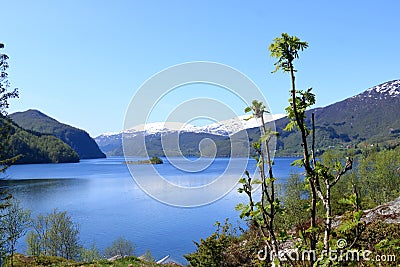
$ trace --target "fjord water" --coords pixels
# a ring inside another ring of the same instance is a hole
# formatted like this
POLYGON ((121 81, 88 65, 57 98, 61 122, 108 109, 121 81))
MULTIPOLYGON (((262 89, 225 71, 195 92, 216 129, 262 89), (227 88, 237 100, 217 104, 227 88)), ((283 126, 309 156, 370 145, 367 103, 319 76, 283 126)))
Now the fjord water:
MULTIPOLYGON (((182 208, 170 206, 159 202, 145 194, 138 186, 132 178, 122 157, 113 157, 105 159, 82 160, 78 163, 60 164, 40 164, 12 166, 7 172, 8 181, 2 182, 9 189, 13 196, 21 201, 24 208, 31 210, 33 216, 51 212, 56 208, 60 211, 66 211, 79 226, 81 240, 84 246, 89 247, 93 244, 102 251, 106 247, 110 245, 116 238, 123 237, 133 242, 136 247, 136 254, 141 256, 148 248, 152 253, 154 258, 158 259, 168 255, 179 262, 185 262, 183 254, 193 252, 196 248, 193 242, 207 237, 215 230, 214 223, 218 221, 223 222, 227 217, 235 226, 240 217, 234 208, 238 203, 247 201, 245 196, 240 194, 234 189, 219 200, 204 206, 193 208, 182 208)), ((155 166, 160 174, 167 179, 179 183, 190 181, 201 181, 200 184, 210 182, 210 177, 223 174, 230 158, 216 158, 209 167, 200 172, 193 173, 176 170, 172 164, 164 159, 164 164, 155 166)), ((293 158, 275 158, 274 175, 284 182, 291 172, 297 171, 290 164, 293 158)), ((23 253, 26 249, 25 238, 20 240, 18 250, 23 253)), ((255 171, 255 160, 250 160, 247 166, 250 171, 255 171)), ((200 161, 193 160, 190 164, 200 164, 200 161)), ((245 161, 248 159, 231 159, 234 161, 245 161)), ((237 173, 237 178, 241 177, 242 173, 237 173)), ((141 165, 135 165, 139 170, 141 165)))

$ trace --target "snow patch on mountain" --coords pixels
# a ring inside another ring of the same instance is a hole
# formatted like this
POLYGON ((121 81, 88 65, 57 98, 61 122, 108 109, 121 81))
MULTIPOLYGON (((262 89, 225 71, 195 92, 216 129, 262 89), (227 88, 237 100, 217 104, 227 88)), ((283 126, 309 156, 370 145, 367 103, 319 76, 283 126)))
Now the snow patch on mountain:
MULTIPOLYGON (((198 127, 198 131, 201 132, 213 134, 218 135, 228 136, 240 131, 243 130, 261 126, 261 119, 252 118, 248 120, 247 119, 251 116, 247 115, 242 115, 242 116, 219 122, 208 125, 202 127, 198 127)), ((266 123, 272 121, 285 117, 285 114, 275 114, 273 115, 269 114, 264 114, 264 120, 266 123)))
POLYGON ((392 81, 386 82, 368 89, 364 92, 353 97, 354 98, 365 98, 365 97, 377 99, 383 99, 389 97, 399 97, 400 95, 400 80, 394 80, 392 81))
MULTIPOLYGON (((96 140, 113 137, 114 138, 121 138, 123 133, 132 137, 140 134, 148 135, 172 132, 182 132, 207 133, 217 135, 228 136, 240 131, 243 130, 261 126, 261 120, 254 118, 247 120, 245 120, 251 116, 247 115, 244 115, 235 118, 202 126, 196 126, 191 124, 176 122, 157 122, 144 124, 136 126, 123 132, 105 133, 97 137, 96 140)), ((285 114, 265 114, 264 119, 266 123, 272 121, 279 119, 286 116, 285 114)))

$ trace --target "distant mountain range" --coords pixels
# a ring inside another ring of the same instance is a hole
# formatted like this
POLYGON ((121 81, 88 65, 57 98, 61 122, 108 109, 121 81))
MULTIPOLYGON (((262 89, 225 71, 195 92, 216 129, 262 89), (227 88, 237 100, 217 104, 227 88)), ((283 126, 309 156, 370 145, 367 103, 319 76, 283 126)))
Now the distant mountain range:
MULTIPOLYGON (((223 121, 214 123, 208 125, 202 126, 196 126, 191 124, 187 124, 178 122, 162 122, 148 123, 143 125, 139 125, 132 128, 128 130, 114 133, 106 133, 99 136, 95 139, 110 136, 115 136, 124 134, 133 134, 131 135, 140 134, 149 135, 161 133, 174 132, 184 132, 201 133, 217 135, 224 136, 228 136, 245 129, 247 129, 261 126, 261 121, 254 118, 249 119, 250 115, 243 115, 238 117, 223 121)), ((274 115, 265 114, 264 119, 267 122, 279 119, 280 118, 285 117, 285 114, 272 114, 274 115)))
MULTIPOLYGON (((400 80, 394 80, 373 87, 355 96, 325 107, 312 109, 307 112, 307 118, 311 117, 310 113, 315 113, 316 133, 316 147, 322 152, 331 147, 360 147, 373 144, 389 146, 394 146, 400 144, 400 80)), ((166 139, 170 136, 179 135, 180 151, 187 156, 197 156, 201 153, 198 148, 200 141, 205 138, 210 138, 216 143, 218 150, 217 156, 230 156, 230 137, 244 134, 239 131, 247 131, 250 141, 259 140, 259 123, 255 120, 245 122, 242 117, 233 119, 201 127, 176 123, 153 123, 133 128, 124 132, 99 135, 95 140, 104 153, 111 155, 123 155, 122 146, 122 135, 131 140, 130 153, 139 156, 146 155, 140 145, 134 146, 145 141, 146 148, 150 155, 162 156, 164 154, 161 142, 161 136, 166 139)), ((301 151, 299 132, 287 132, 283 130, 288 122, 287 118, 279 114, 275 121, 276 129, 280 135, 277 144, 277 155, 284 156, 300 155, 301 151)))
MULTIPOLYGON (((144 125, 140 125, 128 130, 116 133, 109 133, 103 134, 95 138, 95 140, 104 153, 111 156, 123 155, 122 146, 122 136, 130 140, 130 154, 137 156, 145 156, 146 152, 140 144, 144 142, 146 143, 147 152, 152 156, 163 156, 164 154, 161 139, 174 141, 179 134, 179 146, 184 155, 189 156, 198 156, 200 152, 198 147, 201 140, 205 138, 209 138, 215 142, 217 146, 217 156, 230 156, 230 149, 229 136, 247 129, 261 126, 261 121, 253 118, 249 120, 244 120, 250 117, 250 115, 245 115, 239 117, 204 126, 197 126, 175 122, 161 122, 151 123, 144 125)), ((265 121, 271 121, 286 116, 283 114, 270 115, 265 114, 265 121)), ((168 151, 169 155, 179 154, 179 151, 168 151)), ((207 151, 207 149, 203 153, 207 151)))
MULTIPOLYGON (((14 123, 19 126, 18 129, 34 136, 43 136, 48 139, 51 137, 58 140, 73 151, 76 152, 77 158, 66 160, 60 160, 53 156, 53 160, 47 160, 43 162, 75 162, 80 160, 78 159, 104 158, 105 154, 101 151, 95 141, 90 137, 88 133, 83 130, 61 123, 37 110, 31 110, 33 109, 22 112, 18 112, 14 113, 9 116, 14 123)), ((52 146, 54 145, 49 143, 47 145, 54 155, 58 154, 62 155, 63 152, 52 146)), ((29 150, 29 145, 19 152, 25 154, 35 154, 29 150)), ((28 161, 29 157, 25 157, 24 163, 35 163, 40 162, 40 160, 28 161)), ((15 144, 11 146, 15 149, 19 146, 15 144)))

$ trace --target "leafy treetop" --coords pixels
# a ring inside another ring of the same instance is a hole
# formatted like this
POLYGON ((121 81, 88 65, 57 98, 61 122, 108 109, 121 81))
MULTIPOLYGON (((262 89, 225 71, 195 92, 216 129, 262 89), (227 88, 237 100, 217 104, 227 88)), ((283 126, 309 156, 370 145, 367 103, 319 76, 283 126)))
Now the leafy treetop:
POLYGON ((294 59, 299 57, 298 52, 303 50, 308 47, 308 43, 304 41, 300 41, 299 37, 294 36, 290 36, 290 35, 286 33, 282 33, 280 37, 275 38, 273 42, 269 47, 271 53, 271 57, 278 58, 278 61, 273 65, 277 66, 273 72, 277 72, 280 68, 285 72, 289 72, 291 63, 294 59))

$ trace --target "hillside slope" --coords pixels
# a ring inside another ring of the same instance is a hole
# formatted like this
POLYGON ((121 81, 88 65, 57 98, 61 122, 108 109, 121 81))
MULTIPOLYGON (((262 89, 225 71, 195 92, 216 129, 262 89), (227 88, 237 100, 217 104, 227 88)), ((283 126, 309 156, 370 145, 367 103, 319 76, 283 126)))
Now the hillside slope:
POLYGON ((10 115, 10 118, 22 128, 45 134, 50 134, 60 139, 73 148, 78 154, 81 159, 99 158, 103 158, 106 156, 101 151, 95 141, 90 137, 88 133, 83 130, 61 123, 37 110, 30 109, 24 112, 17 112, 10 115))
MULTIPOLYGON (((394 80, 373 87, 355 96, 322 108, 317 108, 307 111, 308 124, 310 125, 311 112, 315 114, 316 136, 316 147, 322 152, 332 146, 339 147, 353 147, 357 148, 368 145, 385 145, 392 146, 400 143, 400 80, 394 80)), ((278 155, 292 155, 301 153, 300 136, 298 132, 288 132, 283 130, 288 122, 288 118, 283 118, 276 121, 276 126, 277 130, 280 134, 277 147, 278 155)), ((258 129, 251 129, 248 134, 254 137, 259 133, 258 129)))
POLYGON ((51 135, 43 134, 23 129, 14 123, 9 124, 4 119, 0 119, 1 129, 6 123, 11 131, 11 135, 7 141, 4 153, 3 152, 5 158, 11 158, 20 154, 20 158, 16 162, 17 164, 34 163, 60 163, 79 162, 79 156, 72 148, 62 141, 51 135))

